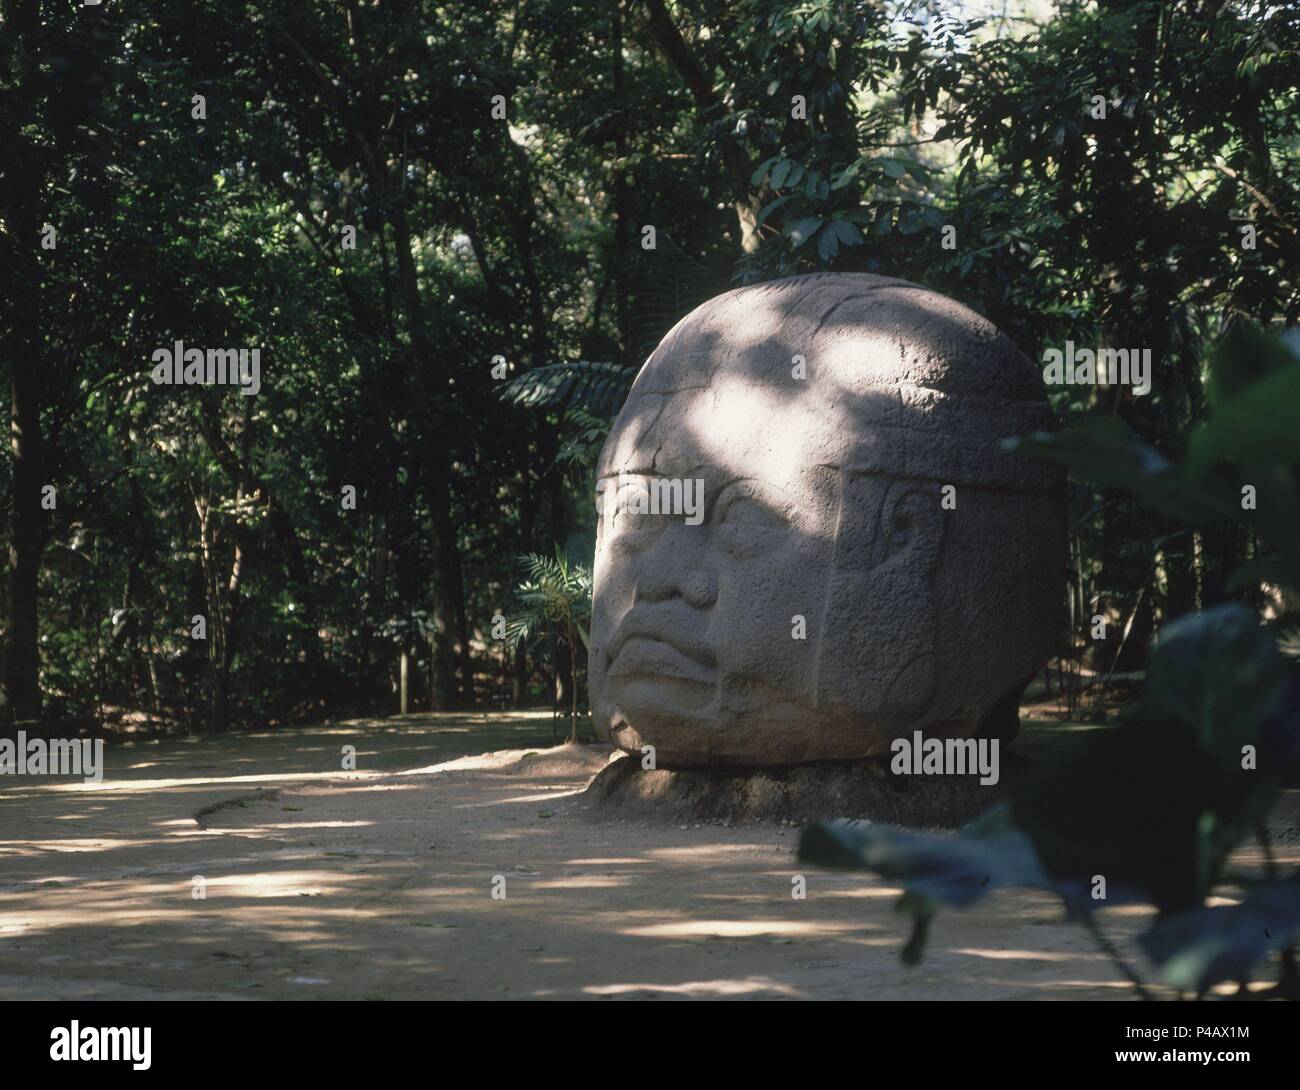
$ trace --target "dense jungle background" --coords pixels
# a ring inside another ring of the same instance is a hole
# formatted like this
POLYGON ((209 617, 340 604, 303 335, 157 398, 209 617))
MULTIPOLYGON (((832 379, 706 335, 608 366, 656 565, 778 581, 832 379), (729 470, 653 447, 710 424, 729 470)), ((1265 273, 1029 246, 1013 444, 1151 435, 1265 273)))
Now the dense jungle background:
MULTIPOLYGON (((1063 342, 1152 349, 1152 390, 1055 386, 1050 395, 1064 423, 1084 421, 1107 451, 1141 449, 1132 473, 1184 462, 1188 438, 1224 389, 1285 366, 1265 350, 1300 317, 1300 8, 1273 2, 922 3, 837 0, 334 0, 0 1, 0 371, 11 396, 11 454, 0 462, 5 558, 0 722, 85 718, 134 729, 215 732, 356 713, 573 702, 572 626, 541 615, 528 640, 494 639, 494 617, 517 617, 542 557, 590 558, 593 459, 637 367, 670 326, 698 302, 736 285, 812 270, 869 271, 908 278, 955 297, 994 321, 1034 361, 1063 342), (261 392, 153 385, 151 353, 175 343, 261 350, 261 392)), ((1284 622, 1296 599, 1270 575, 1268 544, 1250 520, 1141 502, 1114 456, 1091 482, 1071 485, 1069 621, 1041 690, 1073 720, 1106 713, 1104 689, 1143 672, 1155 630, 1168 619, 1234 599, 1284 622), (1093 617, 1107 618, 1113 638, 1091 639, 1093 617)), ((1286 456, 1270 469, 1282 512, 1297 494, 1286 456)))

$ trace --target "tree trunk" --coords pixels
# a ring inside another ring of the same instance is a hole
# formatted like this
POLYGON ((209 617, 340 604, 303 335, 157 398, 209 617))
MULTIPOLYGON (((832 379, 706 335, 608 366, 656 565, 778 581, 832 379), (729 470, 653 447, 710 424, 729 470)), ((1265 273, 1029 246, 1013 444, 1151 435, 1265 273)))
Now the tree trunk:
MULTIPOLYGON (((10 91, 0 128, 0 142, 6 146, 6 180, 9 196, 0 209, 7 238, 0 264, 0 285, 11 313, 0 349, 11 368, 11 406, 12 496, 2 667, 0 671, 0 723, 40 718, 42 700, 39 684, 38 583, 46 531, 46 513, 41 506, 41 489, 44 484, 44 456, 41 427, 42 385, 41 263, 39 207, 46 169, 39 150, 23 133, 23 114, 33 112, 31 103, 18 100, 21 92, 10 91)), ((5 24, 20 65, 18 85, 31 94, 38 81, 39 5, 33 0, 8 0, 3 7, 5 24)), ((53 251, 43 253, 53 260, 53 251)))
MULTIPOLYGON (((615 286, 615 315, 618 342, 621 354, 618 362, 625 363, 630 340, 629 319, 628 237, 630 226, 630 205, 626 163, 627 155, 627 125, 615 126, 614 139, 615 158, 614 173, 613 275, 615 286)), ((624 44, 623 35, 622 0, 610 0, 611 12, 611 25, 612 97, 614 102, 624 102, 625 84, 623 56, 624 44)))
MULTIPOLYGON (((642 26, 660 52, 689 89, 699 112, 704 113, 720 105, 721 101, 710 76, 691 52, 662 0, 644 0, 642 26)), ((758 231, 758 217, 762 204, 751 190, 752 163, 744 150, 732 140, 723 138, 718 145, 724 171, 728 180, 737 217, 742 249, 747 253, 757 251, 761 240, 758 231)))
MULTIPOLYGON (((460 565, 451 510, 451 456, 438 424, 446 389, 445 375, 432 348, 424 315, 417 270, 411 250, 413 235, 407 213, 403 158, 392 164, 379 121, 388 111, 388 106, 374 97, 379 75, 360 8, 355 2, 347 4, 348 33, 355 45, 366 77, 358 104, 361 121, 352 131, 367 166, 368 179, 375 192, 384 196, 392 229, 398 284, 415 368, 426 454, 421 483, 430 509, 433 564, 431 586, 433 631, 433 648, 431 704, 434 710, 451 708, 456 702, 452 639, 459 640, 463 692, 474 692, 469 663, 469 643, 460 565)), ((411 43, 419 41, 410 25, 411 43)))
POLYGON ((1224 523, 1206 528, 1201 534, 1202 550, 1202 569, 1201 602, 1204 609, 1234 600, 1235 596, 1229 593, 1227 584, 1234 571, 1244 559, 1244 532, 1242 527, 1232 523, 1224 523))
POLYGON ((232 667, 241 633, 240 597, 245 557, 245 550, 240 540, 240 535, 237 529, 230 574, 226 589, 226 613, 224 651, 216 696, 216 706, 220 715, 213 720, 214 732, 224 733, 230 727, 230 696, 232 667))
POLYGON ((42 712, 39 682, 38 619, 38 582, 45 535, 45 514, 41 507, 43 464, 40 423, 39 337, 29 328, 35 315, 19 310, 6 348, 12 367, 11 446, 13 457, 13 499, 8 557, 7 601, 3 653, 3 687, 0 693, 0 718, 18 720, 37 719, 42 712))
MULTIPOLYGON (((245 555, 241 532, 236 526, 234 550, 229 574, 223 589, 216 571, 217 537, 212 520, 212 507, 207 498, 195 495, 195 504, 199 519, 200 541, 207 608, 207 626, 210 685, 207 727, 209 733, 224 734, 229 728, 230 685, 231 671, 239 634, 239 605, 245 555)), ((237 496, 237 503, 244 497, 241 491, 237 496)))
POLYGON ((399 709, 401 715, 406 716, 409 711, 409 689, 410 657, 408 652, 404 647, 400 656, 399 709))
POLYGON ((437 427, 442 371, 436 362, 424 318, 417 273, 411 250, 412 237, 400 186, 392 186, 392 220, 399 277, 410 339, 424 395, 428 442, 425 472, 425 491, 430 510, 434 559, 432 587, 435 651, 433 704, 439 710, 452 707, 456 702, 452 640, 459 641, 463 692, 473 694, 473 680, 470 672, 468 630, 455 529, 451 514, 450 457, 437 427))
POLYGON ((1166 582, 1166 595, 1163 619, 1165 623, 1195 610, 1197 606, 1196 575, 1193 552, 1194 542, 1191 533, 1183 534, 1172 546, 1161 552, 1166 582))
POLYGON ((571 699, 571 728, 569 740, 569 744, 577 744, 579 740, 578 733, 577 694, 578 657, 576 640, 573 633, 570 633, 570 656, 571 668, 570 677, 571 699))
POLYGON ((521 643, 515 650, 512 665, 511 690, 511 704, 514 709, 523 708, 527 702, 529 674, 526 651, 521 643))

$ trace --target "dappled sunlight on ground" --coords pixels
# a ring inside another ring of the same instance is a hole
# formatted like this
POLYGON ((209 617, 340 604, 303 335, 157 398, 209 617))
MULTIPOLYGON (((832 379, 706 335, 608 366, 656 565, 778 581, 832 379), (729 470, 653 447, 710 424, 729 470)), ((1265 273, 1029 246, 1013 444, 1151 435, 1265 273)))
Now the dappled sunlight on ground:
POLYGON ((1078 960, 1086 960, 1090 957, 1095 960, 1105 960, 1101 954, 1088 955, 1066 954, 1038 951, 1031 951, 1004 949, 955 949, 954 953, 959 955, 994 960, 1014 960, 1048 962, 1060 962, 1078 960))
POLYGON ((651 938, 688 938, 692 937, 725 938, 740 938, 779 935, 807 935, 832 934, 857 931, 861 925, 850 922, 836 924, 807 921, 767 920, 716 920, 704 919, 623 929, 621 934, 651 938))
POLYGON ((800 995, 797 989, 763 978, 749 978, 741 980, 727 980, 697 981, 674 985, 642 984, 619 984, 588 987, 582 990, 587 994, 605 997, 645 998, 647 993, 669 996, 711 998, 732 998, 758 996, 776 996, 794 998, 800 995))
MULTIPOLYGON (((970 910, 939 915, 924 962, 910 969, 898 957, 909 927, 893 910, 900 890, 862 874, 820 871, 795 862, 798 829, 782 826, 655 826, 633 821, 598 824, 584 814, 581 788, 609 756, 602 747, 550 747, 550 714, 520 716, 420 716, 208 741, 140 742, 110 750, 106 783, 88 791, 29 780, 3 795, 0 821, 0 998, 185 998, 802 997, 951 998, 1132 997, 1117 971, 1045 894, 996 893, 970 910), (355 772, 338 767, 344 744, 361 754, 355 772), (806 899, 791 897, 795 876, 802 876, 806 899)), ((1150 915, 1140 908, 1106 912, 1107 933, 1127 945, 1150 915)), ((1275 849, 1280 859, 1295 852, 1291 841, 1275 849)))

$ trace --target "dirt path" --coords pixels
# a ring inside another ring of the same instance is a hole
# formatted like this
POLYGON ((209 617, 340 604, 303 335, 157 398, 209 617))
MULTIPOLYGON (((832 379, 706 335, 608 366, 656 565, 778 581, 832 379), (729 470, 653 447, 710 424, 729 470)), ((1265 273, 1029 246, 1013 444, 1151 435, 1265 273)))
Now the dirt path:
MULTIPOLYGON (((419 716, 209 741, 138 743, 112 747, 103 785, 11 780, 0 799, 0 998, 494 998, 499 997, 1126 998, 1122 978, 1045 896, 1001 893, 966 912, 941 915, 924 964, 909 970, 897 958, 906 930, 892 910, 897 890, 862 876, 807 871, 807 900, 791 899, 795 828, 658 827, 634 823, 594 824, 583 815, 577 795, 608 754, 593 747, 536 752, 550 743, 550 715, 419 716), (341 747, 358 746, 358 772, 339 770, 341 747), (195 878, 202 876, 206 896, 194 899, 195 878)), ((1143 913, 1114 911, 1106 919, 1122 942, 1140 929, 1143 913)), ((1292 830, 1278 857, 1298 856, 1294 797, 1278 820, 1292 830)))

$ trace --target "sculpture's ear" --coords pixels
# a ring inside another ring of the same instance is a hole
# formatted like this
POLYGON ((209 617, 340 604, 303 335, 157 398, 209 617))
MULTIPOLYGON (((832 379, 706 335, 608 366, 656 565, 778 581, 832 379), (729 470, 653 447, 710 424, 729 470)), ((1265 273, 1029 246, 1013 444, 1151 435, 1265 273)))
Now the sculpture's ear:
POLYGON ((818 658, 817 706, 839 706, 874 722, 895 723, 900 729, 923 715, 933 700, 937 679, 935 656, 935 613, 932 583, 944 526, 937 490, 929 482, 891 479, 874 473, 844 469, 841 475, 841 507, 818 658))
POLYGON ((873 552, 875 566, 901 564, 910 569, 932 574, 937 561, 942 541, 945 519, 940 503, 941 493, 935 482, 915 480, 891 480, 888 485, 881 507, 873 552))

